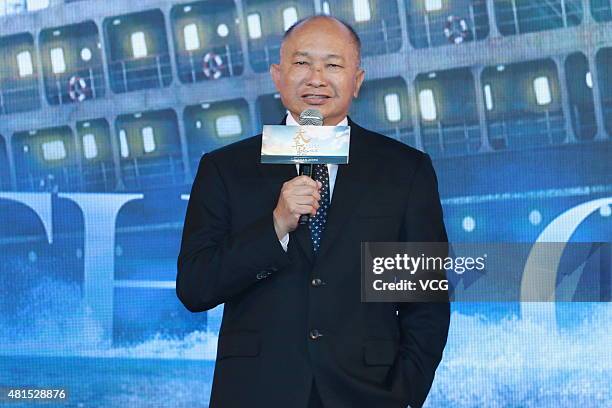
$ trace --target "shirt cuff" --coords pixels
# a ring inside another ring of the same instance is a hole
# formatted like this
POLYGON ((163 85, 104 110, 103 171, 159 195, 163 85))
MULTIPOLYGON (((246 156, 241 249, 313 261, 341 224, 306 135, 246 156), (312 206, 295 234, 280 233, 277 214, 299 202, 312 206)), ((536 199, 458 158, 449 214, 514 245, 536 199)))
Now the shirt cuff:
POLYGON ((289 238, 289 233, 286 234, 286 235, 282 237, 279 241, 284 251, 287 252, 288 248, 289 238))

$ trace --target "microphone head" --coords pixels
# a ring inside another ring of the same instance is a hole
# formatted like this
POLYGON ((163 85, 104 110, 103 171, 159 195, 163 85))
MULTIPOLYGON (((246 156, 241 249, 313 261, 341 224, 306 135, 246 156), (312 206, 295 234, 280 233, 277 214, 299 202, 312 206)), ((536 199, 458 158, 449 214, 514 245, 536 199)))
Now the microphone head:
POLYGON ((300 113, 299 124, 303 126, 308 126, 306 125, 315 126, 323 126, 323 115, 319 110, 315 109, 307 109, 300 113))

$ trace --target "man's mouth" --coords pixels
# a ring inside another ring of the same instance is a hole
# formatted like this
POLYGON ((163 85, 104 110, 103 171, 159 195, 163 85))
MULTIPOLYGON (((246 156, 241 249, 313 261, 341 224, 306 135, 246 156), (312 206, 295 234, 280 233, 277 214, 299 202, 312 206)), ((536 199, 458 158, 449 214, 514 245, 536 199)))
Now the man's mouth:
POLYGON ((331 98, 330 96, 322 94, 308 93, 302 95, 302 99, 305 100, 306 103, 314 105, 320 105, 326 103, 327 100, 331 98))

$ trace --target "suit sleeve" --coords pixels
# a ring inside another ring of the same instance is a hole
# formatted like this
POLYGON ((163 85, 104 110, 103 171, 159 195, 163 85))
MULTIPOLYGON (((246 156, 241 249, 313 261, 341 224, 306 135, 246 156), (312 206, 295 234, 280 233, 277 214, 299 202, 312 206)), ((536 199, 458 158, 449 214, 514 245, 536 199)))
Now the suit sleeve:
POLYGON ((248 289, 289 264, 289 258, 283 249, 274 230, 272 213, 254 221, 249 225, 239 231, 232 231, 230 206, 228 200, 228 193, 220 171, 213 158, 207 154, 202 158, 192 189, 187 209, 177 267, 176 291, 178 297, 189 311, 198 312, 209 310, 248 289))
MULTIPOLYGON (((441 361, 443 350, 446 344, 450 319, 450 306, 449 302, 431 303, 403 302, 398 304, 398 312, 401 333, 400 358, 399 362, 402 374, 402 384, 409 394, 409 402, 412 408, 422 406, 430 390, 436 369, 441 361)), ((413 180, 409 198, 410 204, 406 212, 402 232, 402 240, 408 242, 448 242, 438 190, 437 180, 429 155, 423 155, 413 180)))

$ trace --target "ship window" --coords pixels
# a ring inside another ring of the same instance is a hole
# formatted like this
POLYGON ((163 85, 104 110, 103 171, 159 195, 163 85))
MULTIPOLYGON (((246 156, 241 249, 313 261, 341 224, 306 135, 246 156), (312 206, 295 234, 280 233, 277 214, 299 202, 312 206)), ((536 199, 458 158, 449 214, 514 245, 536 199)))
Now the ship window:
POLYGON ((493 102, 491 86, 487 83, 484 87, 485 106, 488 111, 492 111, 493 109, 493 102))
POLYGON ((127 158, 129 155, 129 149, 127 141, 127 138, 125 130, 121 129, 119 132, 120 148, 120 153, 123 158, 127 158))
POLYGON ((60 74, 66 72, 66 67, 63 48, 57 47, 59 48, 54 48, 50 50, 51 63, 52 69, 53 74, 60 74))
POLYGON ((56 141, 46 142, 42 144, 43 158, 48 161, 63 160, 66 156, 66 152, 64 142, 61 140, 54 140, 56 141))
POLYGON ((90 61, 92 57, 92 53, 90 49, 87 47, 83 47, 80 53, 80 55, 82 60, 86 62, 90 61))
POLYGON ((298 19, 297 13, 297 9, 294 7, 289 7, 284 9, 282 13, 283 19, 284 29, 285 31, 289 29, 298 19))
POLYGON ((134 58, 141 58, 146 57, 148 53, 146 41, 144 32, 136 32, 132 33, 131 38, 131 43, 133 55, 134 58))
POLYGON ((432 121, 436 120, 437 116, 437 112, 434 95, 432 89, 424 89, 419 92, 419 103, 421 111, 422 118, 427 121, 432 121))
POLYGON ((586 73, 585 78, 586 84, 588 88, 593 88, 593 81, 591 72, 590 71, 586 73))
POLYGON ((216 120, 216 132, 219 137, 227 137, 238 136, 242 134, 242 128, 240 118, 237 114, 230 115, 219 116, 216 120))
POLYGON ((256 39, 261 38, 262 34, 261 30, 261 26, 260 15, 257 13, 252 13, 247 16, 247 25, 249 37, 252 39, 256 39))
POLYGON ((87 134, 82 137, 84 155, 86 159, 92 159, 96 157, 97 157, 98 153, 96 142, 95 143, 95 138, 93 134, 87 134))
POLYGON ((21 77, 29 76, 33 74, 33 67, 31 55, 30 51, 25 51, 18 53, 16 57, 19 74, 20 78, 21 77))
POLYGON ((156 148, 156 144, 155 144, 153 128, 151 127, 144 127, 141 132, 143 140, 144 153, 148 153, 153 152, 156 148))
POLYGON ((223 23, 222 23, 217 26, 217 34, 221 37, 227 37, 229 33, 229 29, 227 25, 223 23))
POLYGON ((425 10, 428 12, 438 11, 442 9, 442 0, 425 0, 425 10))
POLYGON ((28 0, 27 3, 27 10, 30 11, 34 11, 44 9, 49 7, 49 0, 28 0))
POLYGON ((401 113, 398 94, 392 93, 393 94, 388 94, 384 96, 384 100, 386 116, 388 121, 393 122, 397 122, 401 120, 401 113))
POLYGON ((324 1, 322 4, 322 9, 324 14, 329 15, 331 14, 329 2, 328 1, 324 1))
POLYGON ((188 51, 192 51, 196 50, 200 48, 200 42, 198 34, 198 29, 196 24, 192 23, 185 26, 183 30, 184 34, 185 48, 188 51))
POLYGON ((551 103, 552 99, 549 81, 547 77, 542 76, 535 79, 534 78, 533 85, 536 97, 536 101, 538 105, 547 105, 551 103))
POLYGON ((371 14, 369 0, 353 0, 353 9, 355 17, 355 21, 358 22, 369 21, 371 18, 371 14))

